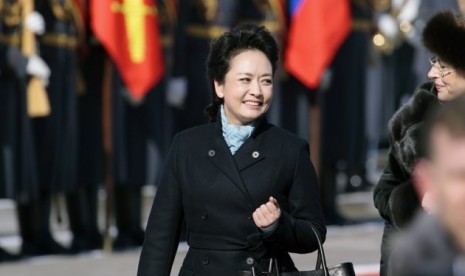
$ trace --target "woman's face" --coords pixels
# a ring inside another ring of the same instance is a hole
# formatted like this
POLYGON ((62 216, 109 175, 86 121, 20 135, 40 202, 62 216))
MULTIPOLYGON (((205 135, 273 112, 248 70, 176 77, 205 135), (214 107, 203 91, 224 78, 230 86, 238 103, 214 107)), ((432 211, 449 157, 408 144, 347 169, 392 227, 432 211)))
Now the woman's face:
POLYGON ((271 103, 273 86, 272 65, 264 53, 258 50, 246 50, 237 55, 230 60, 229 70, 225 77, 224 84, 214 81, 215 87, 215 91, 219 98, 224 98, 225 115, 230 123, 236 125, 245 125, 255 120, 266 113, 271 103))
POLYGON ((433 80, 437 91, 439 100, 444 101, 448 101, 453 99, 460 95, 465 94, 465 77, 458 73, 458 72, 448 65, 443 63, 443 62, 438 60, 432 63, 432 67, 428 73, 428 77, 433 80))

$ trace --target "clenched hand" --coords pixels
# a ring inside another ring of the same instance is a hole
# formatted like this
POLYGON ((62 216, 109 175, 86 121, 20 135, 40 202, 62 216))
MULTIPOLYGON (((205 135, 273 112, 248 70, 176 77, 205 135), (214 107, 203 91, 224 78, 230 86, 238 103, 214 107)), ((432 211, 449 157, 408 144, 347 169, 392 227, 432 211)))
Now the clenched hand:
POLYGON ((270 197, 267 203, 263 204, 259 207, 257 208, 253 214, 253 219, 257 227, 262 228, 268 227, 275 223, 280 217, 281 216, 281 212, 278 203, 276 199, 272 197, 270 197))

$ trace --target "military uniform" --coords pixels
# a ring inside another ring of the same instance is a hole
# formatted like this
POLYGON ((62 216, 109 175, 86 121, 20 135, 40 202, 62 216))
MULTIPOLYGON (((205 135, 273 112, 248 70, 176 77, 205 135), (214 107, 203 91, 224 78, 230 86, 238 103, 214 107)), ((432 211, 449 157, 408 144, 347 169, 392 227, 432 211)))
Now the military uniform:
MULTIPOLYGON (((78 112, 78 126, 79 138, 78 145, 79 149, 77 171, 77 187, 67 195, 67 206, 71 230, 73 234, 73 241, 71 247, 72 252, 76 253, 87 250, 102 248, 103 241, 98 226, 98 190, 103 180, 104 165, 102 127, 102 90, 104 75, 104 66, 107 56, 102 46, 97 42, 95 37, 91 34, 90 29, 86 29, 85 41, 80 46, 79 70, 77 106, 78 112)), ((88 16, 85 26, 89 26, 88 16)), ((85 10, 89 7, 84 5, 85 10)))
MULTIPOLYGON (((0 196, 16 200, 18 202, 29 202, 37 195, 36 172, 34 165, 34 153, 32 139, 30 118, 27 113, 26 87, 28 79, 26 71, 27 58, 21 52, 21 18, 19 1, 11 1, 1 0, 0 5, 0 121, 0 161, 0 196)), ((14 257, 0 248, 0 262, 10 260, 14 257)))
POLYGON ((338 51, 331 65, 332 81, 328 90, 322 97, 322 136, 321 169, 322 194, 325 216, 329 224, 336 223, 343 223, 336 209, 337 179, 347 188, 351 186, 362 186, 365 181, 366 138, 365 133, 365 87, 368 46, 370 42, 370 37, 372 9, 370 1, 364 0, 353 0, 351 3, 353 23, 352 31, 338 51))
MULTIPOLYGON (((49 183, 45 184, 40 179, 47 173, 40 170, 39 147, 36 138, 35 124, 37 120, 47 120, 43 119, 30 119, 27 112, 27 104, 26 89, 29 78, 26 73, 26 67, 28 60, 19 50, 22 46, 20 38, 24 19, 21 15, 22 3, 18 1, 2 1, 1 39, 1 60, 0 91, 2 91, 1 112, 1 140, 3 151, 1 184, 4 188, 6 196, 16 200, 18 212, 20 233, 23 241, 21 250, 21 254, 25 256, 64 253, 64 249, 53 240, 49 228, 49 223, 51 206, 50 189, 49 183)), ((46 171, 53 171, 49 167, 46 171)))
POLYGON ((2 148, 0 162, 0 185, 2 197, 14 199, 20 202, 27 202, 37 196, 37 174, 34 162, 35 158, 33 145, 30 119, 27 113, 26 87, 28 80, 26 69, 28 58, 21 53, 21 34, 22 30, 21 5, 19 1, 13 0, 2 0, 0 7, 1 16, 0 25, 0 120, 0 140, 2 148))
POLYGON ((176 108, 174 111, 175 132, 197 125, 202 124, 207 122, 207 118, 204 114, 204 109, 210 102, 210 89, 206 79, 206 63, 210 41, 218 37, 233 26, 236 22, 236 16, 239 5, 238 1, 204 0, 185 0, 179 7, 179 19, 175 39, 175 46, 173 74, 172 77, 177 78, 181 77, 187 79, 187 95, 182 108, 176 108))
MULTIPOLYGON (((159 168, 155 162, 157 155, 153 146, 156 145, 158 149, 158 159, 162 159, 166 152, 171 138, 171 116, 169 108, 165 104, 165 76, 140 101, 132 99, 119 73, 115 67, 112 80, 112 121, 113 161, 112 168, 114 185, 116 225, 118 229, 118 235, 114 243, 115 250, 119 250, 142 245, 144 237, 144 232, 141 227, 141 187, 155 182, 154 172, 159 168)), ((174 0, 158 0, 158 14, 160 22, 160 29, 162 36, 163 49, 167 58, 167 64, 165 72, 170 73, 169 65, 171 52, 172 38, 176 13, 174 0)))
MULTIPOLYGON (((76 51, 78 34, 75 19, 73 13, 73 2, 68 0, 36 1, 37 10, 43 15, 45 22, 45 32, 40 38, 40 53, 44 60, 49 66, 52 72, 47 89, 52 111, 50 116, 33 119, 34 137, 37 157, 38 181, 40 195, 39 199, 41 212, 38 218, 40 222, 40 228, 35 237, 30 239, 23 239, 23 255, 41 255, 44 251, 44 245, 36 241, 47 238, 51 247, 50 253, 65 253, 65 250, 59 248, 58 244, 54 244, 50 234, 49 225, 52 195, 62 191, 66 193, 75 189, 76 185, 77 151, 77 136, 76 81, 77 55, 76 51)), ((35 214, 35 208, 31 209, 19 207, 20 225, 25 224, 24 228, 28 228, 29 218, 35 214)))

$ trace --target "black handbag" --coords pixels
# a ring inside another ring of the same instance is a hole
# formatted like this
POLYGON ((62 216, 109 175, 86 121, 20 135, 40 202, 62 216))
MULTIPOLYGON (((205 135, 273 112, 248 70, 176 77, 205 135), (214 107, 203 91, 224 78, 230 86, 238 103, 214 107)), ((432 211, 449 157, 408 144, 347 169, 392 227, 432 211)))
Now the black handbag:
POLYGON ((254 268, 250 271, 243 271, 239 272, 239 276, 356 276, 353 265, 350 261, 333 266, 329 267, 327 265, 326 258, 320 236, 312 225, 311 228, 315 235, 317 239, 318 245, 318 254, 316 266, 315 270, 307 271, 284 272, 280 272, 278 264, 276 258, 271 258, 270 261, 269 272, 256 272, 254 268))

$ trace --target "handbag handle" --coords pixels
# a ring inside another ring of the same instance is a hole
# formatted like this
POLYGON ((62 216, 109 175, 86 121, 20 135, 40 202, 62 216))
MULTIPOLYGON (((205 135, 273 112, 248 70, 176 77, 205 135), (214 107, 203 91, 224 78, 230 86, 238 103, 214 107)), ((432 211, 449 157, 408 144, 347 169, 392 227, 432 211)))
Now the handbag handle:
POLYGON ((318 253, 316 267, 317 270, 321 268, 323 269, 324 273, 325 276, 330 276, 329 273, 323 246, 319 235, 315 228, 310 223, 310 226, 312 230, 316 237, 318 245, 318 253))
MULTIPOLYGON (((324 273, 325 276, 330 276, 326 260, 326 258, 320 236, 316 230, 310 222, 310 226, 312 230, 316 237, 318 245, 318 252, 316 266, 315 270, 322 269, 323 269, 324 273)), ((273 270, 274 267, 276 274, 276 276, 280 276, 279 268, 277 260, 274 256, 273 258, 270 259, 269 272, 271 273, 273 270)), ((253 276, 255 276, 256 275, 254 270, 252 271, 253 276)))

